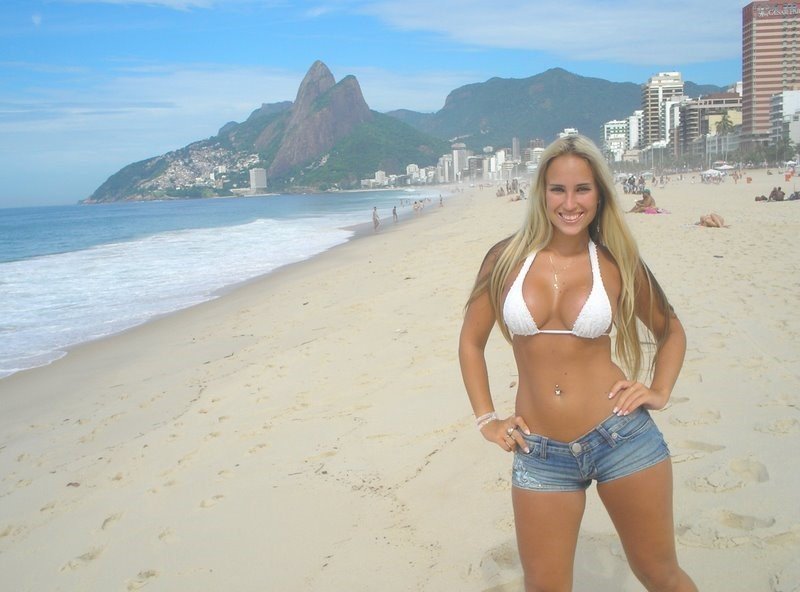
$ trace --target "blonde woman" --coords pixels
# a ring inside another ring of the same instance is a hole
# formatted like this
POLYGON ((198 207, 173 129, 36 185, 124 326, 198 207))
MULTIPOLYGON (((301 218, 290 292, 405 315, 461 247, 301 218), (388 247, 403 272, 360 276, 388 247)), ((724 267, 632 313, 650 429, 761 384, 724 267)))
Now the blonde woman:
POLYGON ((694 591, 696 586, 678 564, 674 539, 671 463, 666 443, 647 412, 665 407, 682 366, 686 336, 661 287, 644 264, 615 197, 611 175, 598 149, 587 138, 575 136, 557 140, 543 152, 524 224, 515 234, 494 246, 485 257, 467 305, 458 349, 463 379, 482 436, 513 455, 512 496, 518 545, 527 591, 571 590, 575 550, 588 487, 593 482, 616 528, 633 572, 649 591, 694 591), (495 322, 512 346, 519 374, 515 413, 509 417, 498 416, 492 401, 484 349, 495 322), (654 342, 648 382, 639 382, 647 352, 638 325, 654 342), (612 359, 611 327, 615 330, 614 352, 622 367, 612 359))

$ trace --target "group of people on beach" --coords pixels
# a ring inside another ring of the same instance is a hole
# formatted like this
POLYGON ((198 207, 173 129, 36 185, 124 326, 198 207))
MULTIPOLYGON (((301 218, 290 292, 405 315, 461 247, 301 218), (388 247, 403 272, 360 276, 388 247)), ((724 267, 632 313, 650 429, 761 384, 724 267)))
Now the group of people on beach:
POLYGON ((629 175, 623 183, 623 190, 625 194, 640 194, 644 192, 646 182, 644 176, 640 174, 637 178, 635 175, 629 175))
MULTIPOLYGON (((416 214, 421 213, 425 206, 425 202, 429 203, 433 202, 430 196, 422 199, 416 200, 411 204, 411 200, 405 198, 400 200, 401 206, 408 205, 412 205, 412 211, 416 214)), ((376 206, 373 207, 372 216, 373 228, 376 233, 381 225, 381 219, 376 206)), ((392 211, 392 217, 394 224, 400 220, 397 212, 397 206, 393 206, 392 211)), ((443 196, 440 194, 438 199, 439 207, 443 207, 444 205, 443 196)))
POLYGON ((787 199, 785 193, 781 187, 775 186, 770 192, 769 196, 762 195, 754 197, 756 202, 762 202, 791 201, 800 200, 800 191, 794 191, 787 199))

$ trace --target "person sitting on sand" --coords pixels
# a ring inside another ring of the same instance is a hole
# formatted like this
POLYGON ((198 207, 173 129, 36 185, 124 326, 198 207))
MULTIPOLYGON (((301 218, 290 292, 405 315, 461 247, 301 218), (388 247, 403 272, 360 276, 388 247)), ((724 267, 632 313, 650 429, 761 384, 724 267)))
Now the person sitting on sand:
POLYGON ((763 195, 757 196, 755 197, 755 201, 758 202, 764 202, 768 201, 768 197, 762 194, 763 195))
POLYGON ((785 195, 781 187, 776 187, 774 191, 774 196, 771 192, 770 198, 770 201, 784 201, 785 195))
POLYGON ((642 213, 649 209, 656 208, 656 203, 649 189, 644 189, 642 193, 642 198, 636 201, 634 207, 628 212, 638 213, 642 213))
POLYGON ((695 224, 706 227, 721 228, 727 227, 724 222, 724 219, 718 214, 712 212, 701 216, 699 222, 695 224))

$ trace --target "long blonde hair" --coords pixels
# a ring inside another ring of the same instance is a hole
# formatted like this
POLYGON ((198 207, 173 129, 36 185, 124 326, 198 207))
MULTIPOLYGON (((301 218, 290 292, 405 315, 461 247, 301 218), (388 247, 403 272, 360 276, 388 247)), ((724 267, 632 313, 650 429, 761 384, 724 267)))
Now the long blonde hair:
MULTIPOLYGON (((615 353, 633 379, 640 374, 643 366, 643 341, 640 337, 635 308, 636 292, 643 287, 642 282, 646 282, 649 289, 651 316, 654 306, 665 312, 668 324, 672 311, 665 294, 640 257, 638 248, 617 201, 612 175, 601 153, 591 140, 583 136, 569 136, 555 141, 542 154, 534 184, 530 192, 528 208, 523 225, 515 234, 500 243, 493 249, 495 261, 490 274, 479 274, 467 305, 487 290, 499 326, 506 340, 511 341, 511 335, 502 318, 502 295, 510 274, 531 252, 540 250, 548 245, 553 235, 552 226, 547 216, 545 192, 547 171, 554 159, 568 154, 583 158, 591 168, 599 196, 598 210, 589 230, 590 236, 595 243, 605 247, 617 264, 621 277, 621 292, 614 324, 617 331, 615 353)), ((656 353, 668 332, 668 326, 655 339, 656 353)))

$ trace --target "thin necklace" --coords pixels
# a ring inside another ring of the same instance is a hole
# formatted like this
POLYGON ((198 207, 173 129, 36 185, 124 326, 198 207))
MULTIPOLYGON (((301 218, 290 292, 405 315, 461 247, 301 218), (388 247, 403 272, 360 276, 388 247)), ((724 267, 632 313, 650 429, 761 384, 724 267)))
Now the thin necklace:
POLYGON ((564 272, 570 267, 571 267, 572 263, 569 263, 558 270, 557 269, 554 263, 552 255, 548 254, 549 259, 553 273, 553 286, 556 292, 561 292, 561 285, 559 281, 558 275, 558 271, 564 272))
MULTIPOLYGON (((553 273, 553 286, 556 292, 560 293, 561 288, 558 276, 558 271, 554 263, 552 255, 548 253, 549 259, 553 273)), ((562 390, 559 384, 555 384, 554 391, 555 396, 561 397, 562 393, 562 390)), ((562 273, 568 269, 572 264, 571 262, 566 265, 560 269, 562 273)))

